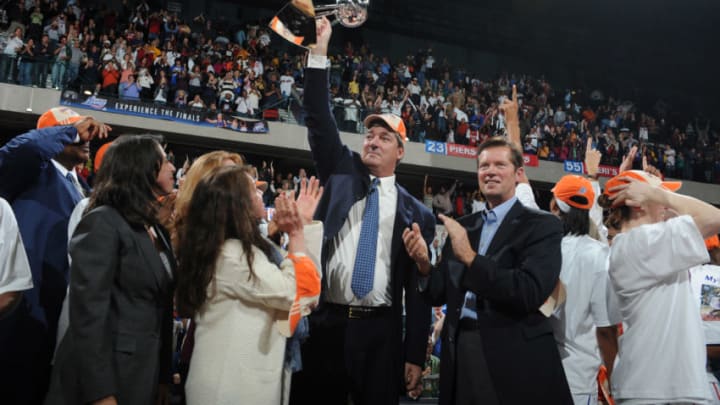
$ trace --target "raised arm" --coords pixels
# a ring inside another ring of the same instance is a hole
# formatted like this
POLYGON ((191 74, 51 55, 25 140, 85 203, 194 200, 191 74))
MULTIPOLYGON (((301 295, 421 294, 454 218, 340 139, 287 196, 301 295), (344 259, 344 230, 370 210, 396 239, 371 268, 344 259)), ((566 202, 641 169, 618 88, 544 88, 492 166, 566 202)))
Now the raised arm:
POLYGON ((592 138, 588 137, 585 154, 585 160, 584 160, 587 176, 591 182, 596 197, 589 212, 590 219, 595 225, 603 242, 607 242, 607 229, 603 223, 603 209, 597 202, 597 200, 601 194, 600 186, 598 181, 599 175, 599 166, 602 156, 602 154, 596 149, 592 147, 592 138))
MULTIPOLYGON (((523 150, 519 120, 519 112, 518 114, 519 107, 517 99, 517 89, 516 85, 512 85, 512 96, 508 99, 506 98, 498 108, 505 113, 506 127, 508 136, 508 140, 512 143, 521 151, 523 150)), ((521 183, 529 183, 529 179, 523 170, 520 180, 521 183)))
POLYGON ((34 182, 35 178, 39 175, 41 168, 62 151, 65 145, 75 142, 77 137, 77 130, 71 126, 52 127, 31 131, 13 138, 0 149, 0 176, 3 180, 0 186, 0 195, 10 201, 26 187, 34 182))
POLYGON ((328 85, 328 73, 326 67, 327 51, 332 31, 330 23, 327 18, 317 19, 317 45, 311 49, 305 74, 305 86, 304 105, 306 112, 306 125, 308 129, 308 138, 312 153, 318 172, 318 176, 322 184, 326 182, 342 155, 350 151, 345 150, 341 142, 336 122, 330 108, 328 85))
POLYGON ((702 201, 692 197, 672 192, 659 187, 654 187, 647 183, 631 178, 627 177, 623 179, 628 182, 612 188, 610 191, 618 193, 613 198, 614 201, 623 201, 627 206, 634 207, 644 206, 648 203, 656 203, 675 211, 680 215, 690 215, 704 238, 720 233, 720 209, 702 201))

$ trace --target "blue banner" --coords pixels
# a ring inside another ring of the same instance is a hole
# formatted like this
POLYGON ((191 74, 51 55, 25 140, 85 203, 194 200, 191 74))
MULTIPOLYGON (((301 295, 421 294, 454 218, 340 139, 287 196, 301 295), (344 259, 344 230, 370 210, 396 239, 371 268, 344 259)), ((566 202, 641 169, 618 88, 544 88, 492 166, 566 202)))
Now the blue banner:
POLYGON ((573 161, 569 161, 569 160, 564 162, 564 171, 567 172, 582 175, 584 172, 584 166, 583 162, 573 161))
POLYGON ((443 142, 434 141, 430 140, 426 140, 425 143, 425 151, 428 153, 447 155, 447 148, 445 143, 443 142))
POLYGON ((60 101, 63 105, 94 109, 99 111, 179 122, 189 124, 210 127, 220 127, 240 132, 255 133, 268 133, 268 126, 266 121, 247 117, 217 113, 210 116, 207 110, 194 109, 189 107, 181 108, 132 100, 123 100, 106 97, 92 96, 86 97, 75 95, 75 97, 66 97, 65 91, 60 101))

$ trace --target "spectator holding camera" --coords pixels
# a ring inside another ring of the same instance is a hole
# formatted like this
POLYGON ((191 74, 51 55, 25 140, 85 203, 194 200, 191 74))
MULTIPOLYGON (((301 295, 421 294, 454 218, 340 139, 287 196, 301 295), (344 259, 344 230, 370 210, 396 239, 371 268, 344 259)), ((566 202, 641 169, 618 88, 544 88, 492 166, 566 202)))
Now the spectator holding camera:
POLYGON ((118 70, 114 60, 111 59, 105 63, 104 67, 101 74, 102 80, 101 92, 108 96, 117 96, 118 92, 118 86, 120 77, 120 73, 118 70))

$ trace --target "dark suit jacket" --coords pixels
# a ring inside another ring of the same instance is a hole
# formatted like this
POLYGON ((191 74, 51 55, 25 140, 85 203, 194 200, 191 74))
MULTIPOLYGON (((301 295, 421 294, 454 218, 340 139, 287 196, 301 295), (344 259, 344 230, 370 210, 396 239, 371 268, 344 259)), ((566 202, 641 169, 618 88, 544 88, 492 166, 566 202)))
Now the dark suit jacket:
MULTIPOLYGON (((0 358, 15 358, 42 351, 40 367, 47 367, 54 346, 58 319, 67 287, 68 274, 67 237, 68 221, 73 209, 81 197, 69 181, 61 175, 50 160, 76 139, 77 131, 71 125, 34 130, 15 137, 0 149, 0 195, 12 205, 30 264, 33 278, 33 289, 24 292, 22 308, 13 316, 0 323, 0 358)), ((35 364, 27 368, 36 368, 35 364)))
MULTIPOLYGON (((551 404, 572 404, 571 397, 549 320, 538 311, 557 283, 561 267, 561 241, 563 233, 561 222, 552 215, 525 207, 518 201, 512 207, 497 231, 485 255, 477 255, 469 269, 455 258, 450 240, 445 245, 440 265, 432 270, 428 278, 421 280, 421 293, 435 305, 447 304, 447 313, 442 332, 441 375, 441 404, 453 404, 456 358, 464 355, 456 350, 459 319, 466 291, 477 293, 478 317, 488 370, 492 381, 478 381, 479 384, 493 384, 500 404, 544 403, 551 404)), ((476 213, 457 220, 466 228, 472 248, 478 248, 483 222, 481 214, 476 213)))
MULTIPOLYGON (((341 143, 337 126, 330 109, 327 70, 307 68, 305 72, 305 107, 307 115, 306 122, 309 134, 309 141, 319 178, 325 190, 316 212, 316 218, 324 222, 324 241, 322 253, 323 273, 328 257, 328 246, 343 225, 353 204, 367 195, 370 184, 369 170, 362 162, 360 156, 341 143)), ((391 281, 393 313, 397 320, 391 333, 398 339, 398 356, 392 360, 400 374, 405 361, 420 365, 424 364, 430 321, 430 309, 420 298, 417 288, 417 271, 414 263, 407 254, 401 238, 403 230, 414 222, 418 223, 428 244, 434 236, 435 223, 432 213, 401 186, 397 185, 398 196, 391 251, 391 281), (404 345, 402 339, 402 290, 405 289, 406 316, 406 333, 404 345)), ((313 322, 319 322, 323 312, 322 301, 319 310, 311 316, 311 336, 313 322)))
MULTIPOLYGON (((114 208, 103 206, 90 211, 80 222, 69 247, 72 259, 70 291, 69 329, 58 346, 51 385, 46 404, 77 404, 90 402, 110 395, 116 396, 119 404, 136 404, 141 405, 154 403, 158 381, 169 382, 171 362, 172 306, 173 283, 145 229, 132 229, 114 208)), ((174 259, 169 243, 165 242, 170 264, 174 267, 174 259)), ((167 234, 158 227, 164 241, 169 241, 167 234)))

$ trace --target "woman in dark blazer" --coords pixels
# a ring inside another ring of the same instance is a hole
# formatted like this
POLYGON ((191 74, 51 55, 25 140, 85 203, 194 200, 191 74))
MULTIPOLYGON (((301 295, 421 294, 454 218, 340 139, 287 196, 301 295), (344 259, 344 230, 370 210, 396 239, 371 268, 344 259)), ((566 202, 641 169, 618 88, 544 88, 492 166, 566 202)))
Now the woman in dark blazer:
POLYGON ((69 329, 58 347, 50 390, 45 404, 152 404, 158 396, 158 385, 170 381, 173 278, 175 262, 168 236, 157 220, 157 197, 172 192, 174 167, 167 160, 160 144, 149 136, 128 136, 117 139, 107 152, 85 215, 79 224, 70 243, 71 269, 69 319, 69 329))

